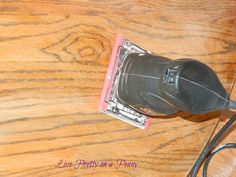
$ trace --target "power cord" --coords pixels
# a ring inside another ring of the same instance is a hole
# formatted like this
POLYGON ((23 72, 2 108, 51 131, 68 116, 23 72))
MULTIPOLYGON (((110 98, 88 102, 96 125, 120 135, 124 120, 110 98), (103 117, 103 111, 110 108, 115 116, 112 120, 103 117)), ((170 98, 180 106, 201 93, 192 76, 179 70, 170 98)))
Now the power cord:
MULTIPOLYGON (((216 144, 222 136, 233 124, 236 120, 236 113, 221 129, 214 137, 204 149, 196 161, 189 175, 188 176, 192 177, 196 177, 198 171, 205 159, 205 161, 203 169, 203 177, 207 177, 207 171, 208 165, 212 157, 218 152, 224 149, 232 148, 236 148, 236 144, 235 143, 225 144, 221 146, 220 146, 214 150, 212 149, 214 148, 216 144)), ((235 102, 234 103, 235 105, 235 102)))
POLYGON ((234 148, 236 148, 236 144, 234 143, 227 143, 229 144, 224 144, 218 147, 210 153, 210 154, 206 160, 204 164, 203 171, 203 177, 207 177, 207 171, 209 163, 212 158, 216 153, 225 149, 234 148))

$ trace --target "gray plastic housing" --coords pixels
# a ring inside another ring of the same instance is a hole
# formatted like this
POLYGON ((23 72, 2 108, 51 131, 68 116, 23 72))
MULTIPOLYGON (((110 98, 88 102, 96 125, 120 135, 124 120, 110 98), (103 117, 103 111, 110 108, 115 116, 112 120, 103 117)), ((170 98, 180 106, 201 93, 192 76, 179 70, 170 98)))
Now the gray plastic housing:
POLYGON ((229 105, 229 96, 212 69, 205 64, 195 60, 187 59, 171 60, 167 58, 147 53, 137 54, 139 53, 133 53, 126 56, 126 58, 120 70, 120 75, 117 92, 118 97, 121 102, 144 114, 154 116, 160 114, 169 115, 181 111, 193 114, 201 114, 228 109, 229 105))

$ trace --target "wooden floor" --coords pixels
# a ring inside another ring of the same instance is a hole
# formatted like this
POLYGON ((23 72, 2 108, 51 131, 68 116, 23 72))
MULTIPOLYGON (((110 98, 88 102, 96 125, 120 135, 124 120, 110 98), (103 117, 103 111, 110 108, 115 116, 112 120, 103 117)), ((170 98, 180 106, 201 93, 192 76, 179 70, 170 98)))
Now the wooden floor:
MULTIPOLYGON (((110 177, 185 177, 188 173, 197 157, 212 134, 220 117, 224 120, 229 119, 232 113, 226 112, 221 115, 215 114, 210 114, 202 116, 194 116, 182 114, 178 117, 162 119, 152 119, 150 128, 146 131, 139 129, 98 112, 98 103, 116 32, 121 34, 143 48, 173 59, 182 58, 194 58, 208 64, 217 74, 227 91, 232 90, 235 78, 236 64, 236 0, 218 0, 212 1, 198 0, 186 1, 152 0, 148 1, 142 0, 105 0, 101 1, 89 0, 15 0, 15 1, 0 1, 0 170, 0 177, 7 177, 110 177), (104 165, 96 168, 76 168, 68 166, 70 161, 74 163, 82 161, 94 161, 104 165), (60 161, 67 162, 68 167, 61 168, 60 161), (116 166, 122 160, 130 164, 116 166)), ((216 161, 213 168, 218 169, 216 161)), ((212 174, 216 174, 215 170, 210 170, 212 174)), ((231 140, 235 140, 235 132, 231 140)), ((234 97, 236 92, 235 86, 234 97)))

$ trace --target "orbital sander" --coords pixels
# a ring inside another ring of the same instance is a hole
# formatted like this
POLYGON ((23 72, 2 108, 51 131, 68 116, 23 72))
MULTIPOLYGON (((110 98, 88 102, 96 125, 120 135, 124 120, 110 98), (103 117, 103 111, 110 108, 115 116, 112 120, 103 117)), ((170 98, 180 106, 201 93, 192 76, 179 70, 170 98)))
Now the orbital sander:
POLYGON ((147 51, 127 40, 121 35, 117 35, 111 58, 106 76, 102 94, 100 101, 99 108, 101 111, 141 128, 148 128, 150 117, 157 116, 173 115, 179 112, 186 112, 192 114, 203 114, 211 112, 222 111, 235 106, 235 102, 231 101, 228 94, 212 69, 205 64, 196 60, 185 58, 173 60, 147 51))

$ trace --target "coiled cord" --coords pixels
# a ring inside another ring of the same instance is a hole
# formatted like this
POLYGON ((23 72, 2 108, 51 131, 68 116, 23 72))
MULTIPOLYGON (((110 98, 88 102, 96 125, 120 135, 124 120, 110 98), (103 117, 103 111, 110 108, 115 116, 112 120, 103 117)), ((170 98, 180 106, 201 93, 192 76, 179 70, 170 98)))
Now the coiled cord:
MULTIPOLYGON (((208 165, 212 157, 218 152, 224 149, 231 148, 236 148, 236 144, 235 143, 225 144, 221 146, 220 146, 214 150, 213 149, 218 141, 222 136, 233 124, 236 120, 236 113, 221 129, 214 137, 210 143, 206 146, 196 161, 189 175, 188 176, 192 177, 196 177, 198 171, 205 159, 205 161, 203 171, 203 177, 207 177, 207 171, 208 165)), ((235 104, 236 106, 236 104, 234 101, 233 105, 235 104)))

